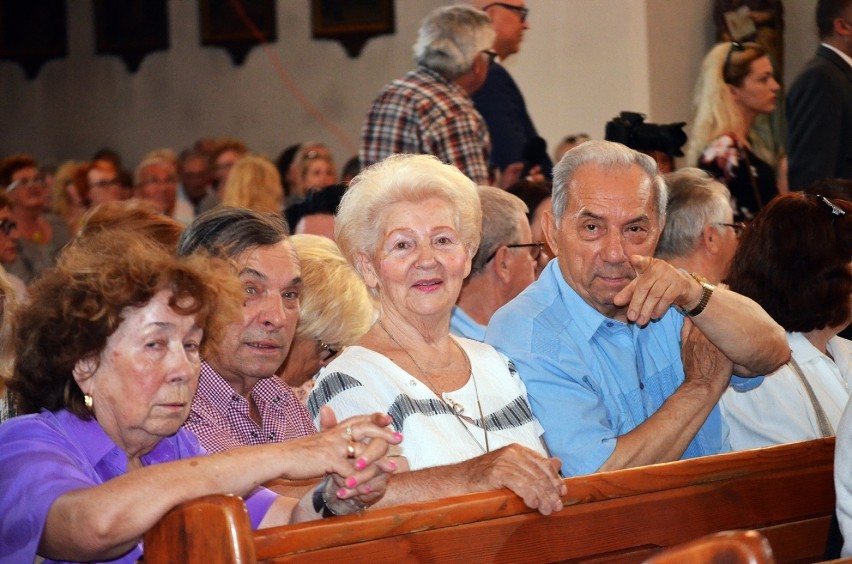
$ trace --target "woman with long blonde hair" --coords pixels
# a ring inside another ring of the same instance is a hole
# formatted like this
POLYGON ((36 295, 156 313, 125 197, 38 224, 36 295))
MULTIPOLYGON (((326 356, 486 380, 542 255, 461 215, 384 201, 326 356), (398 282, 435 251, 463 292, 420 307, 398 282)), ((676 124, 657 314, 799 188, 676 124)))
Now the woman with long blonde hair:
POLYGON ((240 158, 233 166, 222 190, 222 204, 227 206, 242 207, 261 212, 281 213, 283 206, 283 189, 279 172, 273 163, 268 159, 260 155, 250 154, 240 158))
POLYGON ((772 65, 765 49, 756 43, 732 43, 719 43, 705 56, 696 89, 695 102, 697 110, 693 123, 692 135, 687 150, 688 163, 702 168, 727 185, 731 193, 736 219, 749 219, 772 198, 779 193, 775 172, 759 148, 750 138, 750 130, 759 116, 770 113, 775 109, 779 85, 774 77, 772 65))

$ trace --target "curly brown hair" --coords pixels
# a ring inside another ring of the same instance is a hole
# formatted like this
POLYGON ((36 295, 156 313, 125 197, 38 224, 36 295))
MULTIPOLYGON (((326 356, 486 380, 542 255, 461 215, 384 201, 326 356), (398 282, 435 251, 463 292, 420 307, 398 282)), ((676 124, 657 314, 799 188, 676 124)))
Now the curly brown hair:
POLYGON ((795 192, 775 198, 759 212, 743 233, 727 281, 731 289, 752 299, 762 306, 773 319, 789 332, 806 332, 827 327, 838 327, 848 322, 851 312, 852 274, 849 263, 852 259, 852 203, 839 199, 828 200, 823 197, 795 192), (832 204, 842 211, 833 214, 832 204))
POLYGON ((239 316, 241 286, 225 262, 199 256, 179 260, 160 245, 154 244, 148 239, 121 229, 107 229, 79 240, 65 250, 57 266, 44 274, 29 290, 30 303, 20 312, 16 337, 17 361, 9 388, 13 391, 19 412, 31 413, 43 410, 55 411, 65 408, 84 419, 90 417, 72 372, 79 360, 100 356, 111 336, 123 322, 127 309, 143 307, 162 289, 171 292, 169 304, 173 311, 182 315, 193 315, 204 332, 203 348, 214 346, 225 325, 239 316))
POLYGON ((173 254, 184 229, 182 224, 174 219, 161 213, 152 202, 146 200, 132 199, 122 201, 106 202, 89 210, 80 220, 80 232, 78 237, 87 237, 105 230, 121 229, 138 234, 143 234, 163 246, 173 254))
POLYGON ((26 168, 37 168, 36 162, 32 156, 25 154, 16 154, 0 160, 0 187, 5 188, 12 182, 12 177, 16 171, 26 168))

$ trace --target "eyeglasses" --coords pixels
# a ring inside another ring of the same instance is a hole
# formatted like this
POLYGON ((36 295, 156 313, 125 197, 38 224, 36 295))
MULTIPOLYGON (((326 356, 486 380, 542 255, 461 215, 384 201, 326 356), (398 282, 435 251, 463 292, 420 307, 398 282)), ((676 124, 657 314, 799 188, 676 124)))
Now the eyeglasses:
POLYGON ((0 221, 0 230, 7 236, 9 236, 13 230, 17 229, 17 223, 7 218, 0 221))
POLYGON ((178 178, 175 176, 168 176, 164 178, 152 178, 141 180, 139 183, 140 186, 174 184, 178 182, 178 178))
POLYGON ((480 52, 488 56, 489 60, 489 64, 495 60, 498 55, 498 53, 492 49, 485 49, 480 52))
POLYGON ((502 2, 494 2, 489 4, 482 8, 482 11, 486 11, 490 8, 497 6, 501 7, 508 10, 516 12, 519 16, 522 23, 526 21, 529 13, 529 9, 525 7, 517 6, 509 4, 502 2))
POLYGON ((42 175, 37 175, 36 177, 30 178, 19 179, 9 184, 6 189, 6 193, 9 193, 18 188, 27 188, 35 186, 44 186, 45 181, 45 177, 42 175))
POLYGON ((339 351, 324 343, 320 341, 319 344, 321 350, 320 355, 320 362, 326 362, 338 354, 339 351))
POLYGON ((720 223, 714 223, 713 225, 729 227, 733 229, 738 238, 746 228, 746 224, 743 222, 728 223, 724 223, 718 222, 720 223))
POLYGON ((728 76, 728 69, 730 65, 731 61, 732 55, 735 51, 740 52, 745 51, 745 46, 738 42, 731 42, 730 47, 727 54, 722 67, 722 73, 723 79, 726 83, 730 83, 728 76))
POLYGON ((120 186, 120 183, 118 179, 113 179, 111 180, 102 180, 95 182, 91 182, 89 185, 91 189, 106 189, 118 186, 120 186))
POLYGON ((832 215, 832 225, 834 225, 837 218, 845 216, 846 212, 826 197, 822 195, 815 195, 815 198, 829 210, 832 215))
POLYGON ((563 140, 563 143, 568 144, 572 144, 584 142, 590 140, 590 135, 583 133, 578 133, 580 134, 566 136, 563 140))
MULTIPOLYGON (((544 247, 544 242, 540 241, 535 241, 537 242, 513 244, 508 244, 504 247, 511 248, 530 248, 531 259, 536 260, 540 257, 544 247)), ((495 251, 491 253, 484 263, 490 262, 496 255, 500 247, 498 247, 495 251)))

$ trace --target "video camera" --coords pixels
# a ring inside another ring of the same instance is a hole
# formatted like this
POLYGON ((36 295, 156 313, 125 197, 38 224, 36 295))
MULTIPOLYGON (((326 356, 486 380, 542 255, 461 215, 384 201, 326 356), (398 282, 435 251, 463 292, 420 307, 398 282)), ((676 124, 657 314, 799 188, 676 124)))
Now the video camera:
POLYGON ((683 130, 686 122, 675 123, 662 125, 660 124, 644 123, 645 115, 640 113, 623 111, 619 116, 614 118, 606 124, 605 135, 606 140, 621 143, 632 149, 640 151, 661 151, 671 156, 683 156, 682 147, 687 142, 687 136, 683 130))

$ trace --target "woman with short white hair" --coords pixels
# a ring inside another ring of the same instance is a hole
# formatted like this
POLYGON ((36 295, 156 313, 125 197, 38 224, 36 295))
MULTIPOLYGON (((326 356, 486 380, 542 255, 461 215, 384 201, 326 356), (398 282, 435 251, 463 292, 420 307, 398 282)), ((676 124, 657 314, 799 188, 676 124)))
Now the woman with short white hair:
POLYGON ((334 234, 342 251, 380 303, 379 319, 362 338, 342 352, 321 374, 307 404, 316 420, 323 405, 330 405, 340 417, 376 411, 391 414, 393 428, 407 437, 397 462, 401 470, 430 470, 394 481, 385 497, 391 504, 508 486, 545 515, 562 507, 559 497, 564 487, 558 477, 558 460, 549 459, 541 437, 543 430, 531 412, 524 387, 510 361, 489 345, 449 335, 450 316, 480 241, 482 216, 476 185, 456 168, 432 156, 399 154, 367 168, 353 180, 340 205, 334 234))

